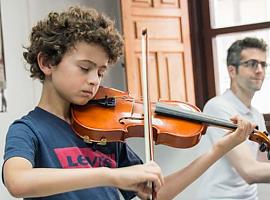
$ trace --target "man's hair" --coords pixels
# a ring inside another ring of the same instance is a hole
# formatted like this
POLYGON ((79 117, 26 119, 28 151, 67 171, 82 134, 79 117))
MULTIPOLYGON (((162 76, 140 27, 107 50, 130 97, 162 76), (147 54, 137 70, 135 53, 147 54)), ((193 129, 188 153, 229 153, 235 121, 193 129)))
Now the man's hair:
POLYGON ((264 41, 263 39, 252 38, 250 37, 243 38, 245 39, 235 41, 230 47, 227 52, 227 66, 233 65, 234 66, 238 67, 240 63, 241 57, 241 53, 244 49, 251 48, 255 48, 265 52, 267 51, 267 45, 264 41))
POLYGON ((114 64, 123 53, 123 41, 122 37, 116 29, 113 21, 103 14, 98 13, 94 8, 84 8, 76 6, 75 7, 71 7, 67 10, 62 12, 50 12, 46 19, 39 21, 32 29, 30 36, 30 45, 24 48, 27 50, 23 53, 23 55, 26 61, 30 66, 31 77, 38 78, 43 81, 45 77, 44 73, 41 71, 37 62, 37 57, 39 53, 43 54, 47 62, 53 65, 56 65, 60 63, 64 55, 73 48, 79 42, 94 43, 99 45, 104 48, 109 57, 109 64, 114 64))

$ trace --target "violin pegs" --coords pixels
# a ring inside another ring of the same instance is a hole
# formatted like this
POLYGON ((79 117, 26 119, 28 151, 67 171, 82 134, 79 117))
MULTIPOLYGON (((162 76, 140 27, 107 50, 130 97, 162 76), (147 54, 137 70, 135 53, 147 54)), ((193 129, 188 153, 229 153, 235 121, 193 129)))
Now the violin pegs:
POLYGON ((267 150, 267 146, 264 142, 260 144, 259 149, 261 152, 265 152, 267 150))
POLYGON ((267 131, 262 132, 267 136, 269 136, 269 132, 267 131))

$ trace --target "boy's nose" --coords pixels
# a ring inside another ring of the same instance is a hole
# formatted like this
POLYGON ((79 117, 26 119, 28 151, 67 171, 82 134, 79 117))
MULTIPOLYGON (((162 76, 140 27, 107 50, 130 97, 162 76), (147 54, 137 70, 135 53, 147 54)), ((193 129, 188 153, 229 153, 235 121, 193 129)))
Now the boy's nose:
POLYGON ((95 85, 99 84, 100 80, 100 78, 98 74, 98 71, 96 70, 91 70, 88 75, 87 80, 88 84, 91 85, 95 85))

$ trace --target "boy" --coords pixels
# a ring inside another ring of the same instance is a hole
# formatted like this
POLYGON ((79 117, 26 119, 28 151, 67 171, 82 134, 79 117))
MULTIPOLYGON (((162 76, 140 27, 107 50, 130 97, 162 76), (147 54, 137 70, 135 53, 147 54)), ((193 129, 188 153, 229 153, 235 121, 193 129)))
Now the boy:
POLYGON ((10 126, 7 136, 3 169, 3 180, 8 190, 13 196, 31 199, 69 200, 96 199, 119 199, 117 188, 121 191, 125 199, 132 199, 136 194, 143 199, 147 199, 151 193, 151 188, 147 188, 147 182, 153 182, 159 199, 172 199, 206 170, 210 165, 235 146, 244 141, 254 128, 253 124, 236 117, 232 120, 238 123, 239 128, 235 131, 222 139, 207 153, 198 159, 191 165, 163 179, 159 166, 154 162, 143 164, 137 155, 124 143, 113 142, 104 146, 84 143, 82 139, 75 135, 70 125, 70 104, 84 105, 93 98, 99 88, 100 82, 109 64, 115 63, 122 53, 122 39, 111 20, 92 9, 85 9, 78 7, 72 7, 68 10, 60 13, 53 12, 49 13, 48 18, 39 22, 33 27, 30 40, 31 43, 24 54, 24 58, 30 65, 31 77, 40 79, 43 85, 41 98, 37 107, 27 115, 16 121, 10 126))

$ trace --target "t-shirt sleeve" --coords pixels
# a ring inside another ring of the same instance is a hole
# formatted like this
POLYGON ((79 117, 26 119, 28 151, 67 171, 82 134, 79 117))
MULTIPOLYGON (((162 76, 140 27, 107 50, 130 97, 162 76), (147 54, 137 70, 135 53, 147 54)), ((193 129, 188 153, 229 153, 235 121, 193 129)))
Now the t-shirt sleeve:
MULTIPOLYGON (((121 167, 125 167, 143 163, 142 161, 136 153, 125 143, 122 144, 122 146, 119 161, 119 168, 121 167)), ((132 199, 136 196, 136 193, 131 191, 120 190, 120 191, 125 199, 127 200, 132 199)))
POLYGON ((28 124, 21 120, 17 121, 15 121, 9 128, 6 138, 5 150, 4 155, 4 162, 8 160, 9 158, 14 157, 20 157, 24 158, 28 160, 32 163, 33 167, 35 164, 35 152, 38 144, 36 136, 35 136, 33 128, 28 124))
MULTIPOLYGON (((214 119, 218 119, 227 120, 231 123, 230 118, 238 114, 236 110, 232 107, 225 101, 222 99, 215 99, 208 101, 203 110, 203 112, 206 114, 214 117, 214 119)), ((210 127, 209 125, 206 132, 206 136, 210 137, 213 143, 215 142, 228 133, 228 130, 220 128, 215 127, 210 125, 210 127)))

